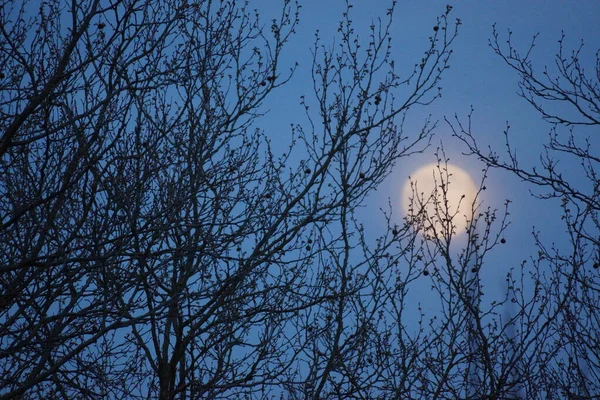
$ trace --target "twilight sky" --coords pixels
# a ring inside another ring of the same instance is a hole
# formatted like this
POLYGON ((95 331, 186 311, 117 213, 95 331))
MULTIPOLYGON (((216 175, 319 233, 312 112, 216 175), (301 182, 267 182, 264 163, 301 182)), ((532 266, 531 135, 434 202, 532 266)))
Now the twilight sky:
MULTIPOLYGON (((441 141, 452 162, 467 170, 478 184, 483 166, 475 158, 463 156, 464 146, 451 136, 451 130, 444 120, 444 116, 453 120, 455 113, 465 123, 470 109, 474 107, 473 130, 483 147, 490 145, 501 154, 504 149, 503 132, 510 123, 511 140, 523 162, 537 163, 550 129, 531 106, 517 95, 519 77, 489 48, 488 41, 492 36, 492 25, 496 23, 502 42, 506 40, 508 29, 513 32, 512 41, 517 49, 526 51, 534 34, 539 33, 532 59, 539 71, 546 65, 552 68, 562 31, 566 34, 565 46, 568 50, 575 49, 583 39, 585 43, 582 61, 590 70, 594 67, 595 53, 600 47, 600 3, 596 0, 560 1, 556 0, 516 1, 471 0, 459 1, 397 1, 392 37, 393 54, 397 64, 409 68, 420 60, 437 17, 445 11, 447 3, 453 6, 451 16, 462 21, 449 69, 442 79, 443 96, 430 106, 412 110, 405 126, 406 133, 419 129, 429 114, 439 121, 432 147, 427 153, 403 159, 377 193, 370 197, 364 211, 368 228, 375 232, 385 228, 378 208, 386 206, 389 197, 396 206, 395 214, 400 218, 401 208, 398 204, 402 186, 408 175, 427 163, 435 162, 434 151, 441 141)), ((502 209, 505 200, 510 198, 510 226, 506 233, 507 243, 497 248, 481 273, 488 290, 503 292, 504 279, 509 268, 516 267, 535 252, 532 230, 540 231, 547 242, 560 244, 565 238, 558 202, 542 201, 531 197, 529 190, 534 189, 505 172, 491 171, 483 199, 484 205, 502 209)), ((284 54, 284 63, 300 62, 300 69, 289 85, 275 94, 266 105, 272 111, 258 123, 267 133, 287 138, 290 122, 306 123, 299 101, 300 94, 311 95, 310 64, 314 32, 319 29, 323 43, 331 43, 346 3, 341 0, 303 1, 297 33, 284 54)), ((365 38, 370 23, 379 16, 384 16, 390 2, 382 0, 355 1, 351 17, 359 34, 365 38)), ((282 2, 274 0, 256 1, 260 11, 265 17, 282 2)), ((561 166, 569 169, 578 167, 563 160, 561 166)), ((580 130, 578 134, 587 136, 591 133, 580 130)), ((600 137, 594 140, 600 146, 600 137)))

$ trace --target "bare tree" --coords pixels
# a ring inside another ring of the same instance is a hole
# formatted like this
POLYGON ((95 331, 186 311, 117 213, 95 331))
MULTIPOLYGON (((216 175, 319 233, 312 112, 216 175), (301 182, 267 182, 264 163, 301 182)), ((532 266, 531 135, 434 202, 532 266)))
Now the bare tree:
POLYGON ((296 66, 281 67, 279 56, 298 23, 298 4, 285 0, 277 17, 266 25, 248 5, 232 1, 133 0, 21 3, 6 0, 0 9, 1 106, 0 169, 0 398, 194 398, 268 397, 283 393, 292 398, 364 398, 415 391, 414 385, 430 365, 422 360, 424 338, 405 335, 402 318, 406 284, 420 276, 418 234, 409 224, 390 228, 375 243, 367 240, 355 213, 367 195, 380 185, 398 158, 423 149, 435 124, 428 122, 417 136, 404 135, 401 122, 407 111, 436 99, 440 79, 448 64, 457 25, 449 21, 450 7, 439 17, 423 57, 405 77, 396 71, 389 44, 394 2, 385 19, 371 25, 369 38, 359 38, 353 29, 350 5, 338 29, 342 46, 333 47, 317 38, 313 51, 314 92, 303 100, 308 123, 292 127, 288 151, 280 154, 272 150, 269 133, 256 129, 264 100, 291 78, 296 66))
POLYGON ((505 296, 497 299, 488 296, 483 272, 496 247, 503 245, 509 212, 486 208, 478 199, 485 187, 485 173, 477 197, 463 216, 449 206, 448 192, 453 182, 443 149, 439 149, 436 188, 431 194, 414 193, 409 215, 399 218, 392 206, 382 212, 387 227, 375 238, 368 236, 358 213, 367 196, 380 186, 398 159, 427 148, 436 122, 427 120, 420 133, 407 135, 401 126, 408 111, 436 100, 460 21, 450 22, 451 6, 437 19, 421 60, 405 69, 392 59, 390 33, 396 3, 360 37, 352 21, 352 6, 347 4, 334 41, 317 35, 312 50, 312 91, 300 100, 306 112, 302 121, 293 121, 283 153, 270 132, 258 129, 265 116, 264 102, 290 80, 299 65, 282 65, 281 55, 300 21, 299 4, 286 0, 267 23, 248 4, 232 1, 134 0, 22 3, 5 0, 0 8, 0 128, 0 398, 149 398, 172 399, 225 398, 433 398, 598 398, 598 339, 599 191, 594 139, 580 139, 572 128, 596 129, 599 120, 598 57, 593 77, 580 65, 580 48, 566 57, 561 42, 555 79, 549 69, 538 75, 527 55, 500 46, 496 32, 491 46, 521 77, 521 93, 553 127, 540 167, 526 169, 509 145, 507 161, 480 149, 469 126, 453 121, 454 133, 490 168, 502 168, 547 191, 536 194, 545 199, 560 198, 570 242, 569 248, 547 246, 538 234, 538 254, 507 273, 505 296), (556 161, 563 156, 580 160, 580 173, 560 171, 556 161), (414 300, 427 287, 436 310, 426 312, 414 300), (562 114, 545 105, 559 100, 574 109, 562 114), (560 127, 571 128, 564 140, 560 127))
POLYGON ((472 129, 470 115, 468 124, 463 124, 458 118, 449 122, 456 136, 465 144, 470 152, 490 167, 504 170, 514 174, 531 185, 533 195, 545 201, 559 200, 567 236, 562 245, 548 244, 549 236, 548 232, 535 232, 537 252, 529 261, 526 268, 531 275, 531 301, 546 304, 537 312, 542 315, 536 319, 539 332, 530 340, 536 345, 528 348, 523 347, 523 337, 517 342, 535 363, 522 366, 524 389, 527 398, 556 397, 590 399, 600 396, 599 310, 600 282, 598 278, 598 268, 600 261, 600 192, 598 128, 600 124, 600 53, 596 52, 595 63, 586 66, 583 42, 572 51, 568 50, 564 34, 560 39, 553 67, 537 67, 531 60, 537 35, 525 52, 518 51, 512 43, 510 31, 505 45, 501 43, 499 34, 495 28, 490 48, 520 76, 519 93, 550 125, 550 134, 537 164, 532 165, 517 156, 517 149, 510 144, 509 125, 505 131, 507 153, 503 155, 483 148, 472 129))

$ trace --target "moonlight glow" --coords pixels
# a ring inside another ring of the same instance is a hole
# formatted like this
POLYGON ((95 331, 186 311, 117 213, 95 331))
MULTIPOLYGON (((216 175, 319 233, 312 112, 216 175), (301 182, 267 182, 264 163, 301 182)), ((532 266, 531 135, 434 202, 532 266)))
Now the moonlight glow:
POLYGON ((430 164, 415 171, 405 183, 402 192, 403 207, 406 215, 422 216, 427 214, 427 219, 421 220, 426 231, 433 229, 436 234, 448 232, 449 220, 456 226, 456 234, 465 232, 467 218, 471 219, 472 208, 477 192, 477 188, 468 173, 459 167, 451 164, 442 165, 430 164), (413 201, 411 208, 411 198, 413 201))

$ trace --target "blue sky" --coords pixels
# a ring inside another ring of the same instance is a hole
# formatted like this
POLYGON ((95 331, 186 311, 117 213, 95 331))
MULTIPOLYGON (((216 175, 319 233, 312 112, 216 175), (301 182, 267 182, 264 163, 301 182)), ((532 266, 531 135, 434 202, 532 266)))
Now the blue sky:
MULTIPOLYGON (((399 162, 385 184, 368 199, 364 212, 367 229, 376 232, 385 228, 379 209, 386 206, 388 199, 397 204, 403 183, 411 172, 428 163, 435 161, 434 151, 441 142, 452 162, 466 169, 477 183, 481 177, 482 165, 475 158, 462 156, 465 147, 451 136, 451 129, 443 120, 445 116, 452 119, 456 113, 464 123, 473 106, 473 130, 483 147, 490 145, 498 152, 505 150, 503 132, 510 123, 511 141, 524 162, 536 163, 551 128, 526 101, 518 97, 518 76, 490 48, 488 42, 492 37, 492 25, 496 24, 501 40, 506 40, 510 28, 514 46, 526 52, 534 34, 539 34, 532 59, 539 70, 547 65, 552 69, 562 31, 566 34, 565 47, 571 51, 585 39, 583 64, 593 68, 600 32, 600 2, 592 0, 580 1, 464 1, 451 3, 447 1, 414 1, 398 1, 393 27, 393 53, 397 63, 409 69, 422 57, 437 16, 445 12, 447 3, 453 5, 452 16, 462 22, 449 69, 442 80, 443 96, 431 106, 413 109, 405 127, 408 135, 411 129, 418 130, 430 113, 439 122, 431 150, 422 155, 411 156, 399 162)), ((502 209, 506 199, 511 200, 509 221, 511 225, 506 232, 507 243, 495 249, 482 276, 489 289, 503 293, 504 279, 509 268, 516 267, 535 253, 532 230, 540 231, 547 242, 560 244, 565 239, 558 201, 541 201, 532 197, 528 191, 532 188, 505 172, 491 170, 483 199, 484 205, 502 209)), ((284 56, 284 63, 300 62, 298 73, 287 86, 275 93, 266 105, 272 111, 258 123, 270 137, 287 138, 290 123, 306 123, 299 101, 300 94, 311 95, 310 64, 314 32, 318 29, 324 43, 332 42, 341 15, 345 8, 344 0, 302 1, 299 27, 284 56)), ((367 29, 373 20, 385 14, 389 1, 355 1, 351 17, 359 34, 367 29)), ((279 5, 279 1, 255 2, 266 16, 279 5)), ((576 168, 565 161, 561 164, 566 168, 576 168)))
MULTIPOLYGON (((477 183, 481 178, 483 165, 475 158, 462 155, 466 147, 453 137, 451 129, 443 118, 453 119, 455 114, 464 123, 473 107, 473 131, 482 147, 490 146, 501 153, 504 149, 504 131, 508 122, 511 126, 511 140, 525 166, 536 165, 551 128, 526 101, 518 97, 518 76, 488 46, 494 23, 504 41, 509 29, 513 31, 513 44, 525 52, 534 34, 539 34, 532 58, 538 70, 545 65, 552 67, 562 31, 566 34, 565 47, 570 50, 578 47, 583 38, 586 43, 581 63, 591 69, 594 65, 595 52, 600 46, 600 0, 570 1, 512 1, 472 0, 452 3, 448 0, 398 1, 392 31, 393 56, 400 70, 410 70, 421 58, 429 43, 437 17, 445 12, 448 3, 453 6, 451 18, 460 18, 461 25, 450 68, 442 78, 443 95, 430 106, 412 109, 404 126, 405 135, 414 136, 429 117, 439 121, 429 151, 403 159, 397 164, 384 184, 368 197, 358 216, 365 224, 366 232, 374 237, 384 234, 388 227, 380 208, 386 209, 389 200, 394 207, 395 221, 402 222, 401 192, 408 176, 423 166, 435 162, 434 152, 441 143, 451 161, 469 172, 477 183)), ((533 188, 506 172, 491 171, 482 197, 483 205, 502 210, 505 201, 510 200, 510 225, 506 231, 506 244, 499 245, 486 259, 481 274, 487 293, 494 297, 503 296, 507 271, 536 254, 532 230, 540 231, 545 242, 559 247, 567 245, 564 226, 558 201, 542 201, 531 196, 529 190, 533 188)), ((273 143, 275 153, 286 151, 291 137, 290 124, 309 125, 299 98, 303 95, 313 96, 310 76, 311 52, 315 31, 319 29, 323 44, 331 43, 337 32, 337 25, 345 9, 345 0, 298 0, 302 5, 300 23, 281 60, 282 72, 299 61, 299 69, 290 82, 272 93, 263 106, 271 111, 255 123, 273 143)), ((356 0, 351 17, 359 34, 366 39, 369 27, 378 16, 384 16, 392 0, 356 0)), ((422 303, 426 312, 434 312, 438 303, 435 295, 430 295, 431 277, 422 276, 409 288, 414 299, 408 312, 415 316, 417 303, 422 303)), ((250 8, 257 7, 268 30, 269 20, 284 0, 248 0, 250 8)), ((564 159, 560 166, 571 171, 576 183, 578 165, 564 159)), ((600 149, 600 133, 580 131, 582 135, 595 133, 595 149, 600 149)), ((304 157, 301 153, 294 153, 294 162, 304 157)), ((37 1, 29 3, 35 9, 37 1)))

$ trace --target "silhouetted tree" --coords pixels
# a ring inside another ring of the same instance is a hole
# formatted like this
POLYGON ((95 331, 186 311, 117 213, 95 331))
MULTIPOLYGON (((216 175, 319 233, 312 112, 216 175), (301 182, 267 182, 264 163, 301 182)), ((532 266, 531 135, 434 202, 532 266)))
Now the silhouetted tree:
POLYGON ((436 123, 428 120, 419 133, 406 135, 402 123, 408 110, 434 102, 460 22, 449 22, 451 6, 437 19, 422 58, 407 69, 393 61, 389 35, 396 4, 360 38, 354 29, 351 4, 342 16, 336 40, 315 38, 311 59, 312 91, 301 98, 305 120, 291 125, 288 134, 260 130, 266 100, 290 80, 299 65, 283 65, 282 53, 299 23, 299 4, 286 0, 267 24, 247 3, 233 1, 135 0, 23 3, 4 0, 0 14, 0 398, 149 398, 172 399, 227 398, 425 398, 429 399, 588 398, 599 397, 599 190, 597 140, 579 138, 572 128, 598 129, 600 60, 591 76, 580 63, 581 48, 565 56, 561 39, 555 76, 548 70, 537 73, 527 55, 500 46, 496 31, 491 48, 521 75, 521 94, 554 126, 539 166, 529 169, 521 165, 510 145, 507 159, 480 149, 469 127, 453 122, 454 133, 490 168, 502 168, 547 191, 536 194, 545 199, 560 198, 569 239, 569 247, 549 246, 537 235, 538 255, 507 273, 505 296, 496 299, 488 297, 483 276, 489 257, 503 242, 509 214, 485 207, 478 199, 485 186, 486 168, 479 192, 465 214, 455 212, 446 195, 453 184, 444 152, 440 147, 434 192, 414 194, 409 214, 399 219, 391 206, 381 214, 387 226, 376 238, 364 228, 358 212, 366 197, 380 186, 398 159, 426 149, 436 123), (557 161, 563 156, 578 159, 581 171, 560 171, 557 161), (421 309, 418 296, 426 296, 434 311, 421 309), (569 109, 548 108, 546 102, 565 102, 569 109))
POLYGON ((522 290, 517 302, 520 307, 528 303, 539 303, 539 309, 532 309, 519 329, 515 347, 516 354, 527 354, 530 361, 520 366, 522 388, 526 398, 567 398, 588 399, 600 397, 600 325, 599 321, 600 285, 598 266, 600 258, 600 142, 598 136, 600 124, 600 52, 596 52, 594 62, 587 66, 583 43, 569 52, 564 34, 559 41, 553 67, 541 67, 534 65, 532 59, 536 37, 524 52, 518 51, 512 43, 510 31, 505 45, 502 41, 495 27, 491 43, 492 50, 520 76, 519 93, 550 125, 549 137, 537 164, 518 157, 516 148, 510 144, 509 126, 505 131, 507 152, 502 154, 484 148, 472 129, 470 115, 468 124, 463 124, 458 118, 449 122, 456 136, 465 144, 470 152, 489 167, 508 171, 531 185, 532 195, 553 204, 553 199, 561 210, 567 239, 556 242, 551 232, 534 232, 538 252, 523 266, 532 284, 528 290, 522 290))
MULTIPOLYGON (((428 334, 411 335, 402 329, 407 284, 421 275, 421 247, 410 224, 392 227, 375 241, 368 241, 355 213, 367 195, 380 185, 398 158, 423 149, 434 125, 429 121, 416 136, 404 135, 400 121, 410 108, 431 103, 438 95, 439 80, 448 63, 457 26, 448 21, 450 7, 439 17, 422 59, 405 74, 396 71, 389 44, 394 2, 385 20, 372 24, 368 38, 358 38, 350 19, 351 5, 339 25, 339 46, 331 47, 317 37, 313 50, 313 93, 303 99, 308 123, 293 125, 285 153, 272 149, 272 133, 257 129, 264 100, 290 79, 297 66, 281 67, 281 53, 298 23, 298 4, 285 0, 277 17, 266 25, 247 4, 233 1, 133 0, 24 3, 5 0, 0 8, 0 132, 0 398, 265 398, 280 394, 290 398, 362 398, 430 392, 422 380, 447 349, 432 350, 428 334)), ((440 378, 439 391, 453 382, 440 378)))

